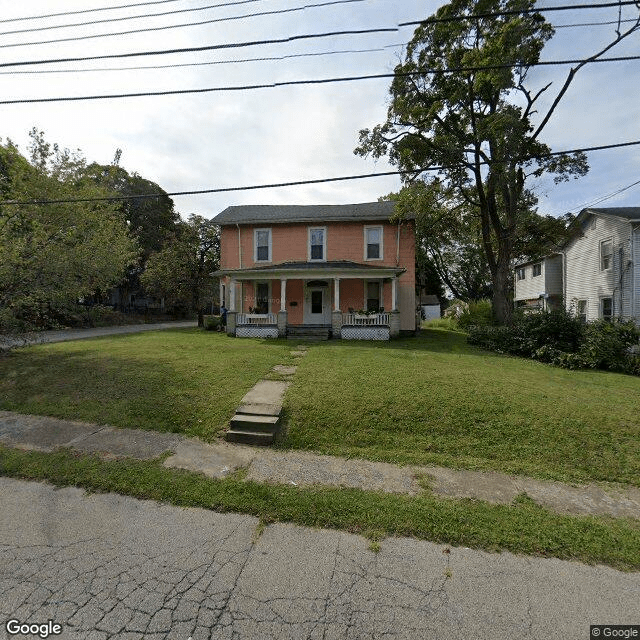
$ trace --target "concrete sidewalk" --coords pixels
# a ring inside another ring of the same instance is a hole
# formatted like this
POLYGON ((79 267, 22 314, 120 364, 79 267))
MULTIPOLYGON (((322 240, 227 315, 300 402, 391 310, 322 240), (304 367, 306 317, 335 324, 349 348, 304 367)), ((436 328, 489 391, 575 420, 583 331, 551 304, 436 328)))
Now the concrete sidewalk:
POLYGON ((79 329, 63 329, 29 333, 22 336, 12 336, 0 335, 0 351, 27 345, 75 340, 113 335, 118 335, 176 328, 189 328, 198 326, 196 321, 171 321, 161 323, 124 325, 79 329))
POLYGON ((48 452, 66 446, 85 453, 96 453, 109 457, 132 457, 140 459, 152 459, 167 451, 173 454, 163 462, 165 466, 199 472, 214 478, 223 478, 239 468, 247 469, 246 480, 302 486, 323 485, 414 495, 422 491, 419 478, 424 478, 435 493, 442 496, 474 498, 494 503, 508 504, 518 495, 524 492, 540 505, 558 512, 583 515, 591 514, 640 519, 640 488, 598 484, 578 486, 492 472, 466 471, 440 467, 401 467, 392 464, 319 455, 308 452, 275 450, 220 442, 210 444, 178 435, 139 430, 119 429, 108 426, 0 411, 0 445, 48 452))

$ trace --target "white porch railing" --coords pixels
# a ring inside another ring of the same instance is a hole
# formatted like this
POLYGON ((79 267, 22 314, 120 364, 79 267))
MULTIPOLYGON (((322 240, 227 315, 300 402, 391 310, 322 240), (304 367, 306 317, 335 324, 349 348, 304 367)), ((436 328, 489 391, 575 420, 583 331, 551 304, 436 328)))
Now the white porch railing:
POLYGON ((390 322, 389 313, 377 313, 368 315, 355 313, 347 313, 343 315, 343 325, 360 326, 389 326, 390 322))
POLYGON ((237 325, 277 325, 277 315, 272 313, 266 314, 260 314, 238 313, 237 316, 237 325))

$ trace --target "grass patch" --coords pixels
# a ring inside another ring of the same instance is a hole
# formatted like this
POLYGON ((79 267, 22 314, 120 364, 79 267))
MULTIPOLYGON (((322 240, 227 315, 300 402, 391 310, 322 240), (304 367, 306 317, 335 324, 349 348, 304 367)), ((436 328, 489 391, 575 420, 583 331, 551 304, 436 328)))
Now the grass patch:
MULTIPOLYGON (((111 492, 178 505, 253 514, 263 523, 282 521, 308 526, 332 528, 369 536, 373 543, 387 536, 410 536, 435 542, 497 551, 508 550, 512 552, 606 564, 624 570, 640 570, 640 523, 634 520, 567 516, 552 513, 525 500, 512 505, 492 505, 481 501, 435 498, 430 495, 406 496, 337 488, 301 488, 284 485, 269 485, 229 478, 214 480, 199 474, 163 468, 158 461, 140 461, 132 459, 108 460, 62 450, 54 453, 28 452, 0 447, 0 475, 33 480, 46 480, 58 486, 77 486, 93 492, 111 492)), ((263 524, 256 529, 256 537, 264 528, 263 524)))
POLYGON ((453 467, 506 472, 574 482, 604 481, 640 485, 640 414, 638 410, 640 378, 605 372, 564 370, 523 359, 486 352, 467 345, 464 334, 428 329, 419 336, 380 344, 337 342, 314 345, 300 364, 284 402, 289 425, 282 447, 313 450, 327 454, 406 464, 433 464, 453 467))
POLYGON ((244 394, 277 364, 287 364, 291 359, 286 341, 235 340, 223 334, 192 329, 142 333, 34 346, 12 351, 0 360, 0 409, 86 421, 123 427, 176 432, 210 441, 228 422, 244 394))

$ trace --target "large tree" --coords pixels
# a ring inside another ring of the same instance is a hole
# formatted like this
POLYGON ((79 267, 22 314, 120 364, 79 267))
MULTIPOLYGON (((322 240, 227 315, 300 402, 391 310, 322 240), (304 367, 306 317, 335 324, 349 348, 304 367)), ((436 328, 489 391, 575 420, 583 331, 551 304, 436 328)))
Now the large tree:
POLYGON ((201 216, 191 214, 187 223, 180 224, 173 238, 167 242, 164 248, 150 257, 145 270, 141 277, 141 281, 146 290, 151 293, 165 298, 168 304, 197 312, 198 316, 198 326, 203 326, 203 307, 205 303, 217 297, 215 278, 211 274, 219 268, 220 248, 219 227, 201 216))
MULTIPOLYGON (((583 175, 588 171, 586 156, 580 153, 551 155, 551 149, 539 138, 578 70, 587 62, 575 66, 544 114, 534 115, 541 98, 551 88, 550 84, 535 90, 529 86, 527 76, 530 68, 538 62, 545 43, 552 37, 554 30, 541 14, 533 12, 535 0, 452 0, 419 26, 408 45, 404 62, 397 66, 390 90, 391 97, 386 123, 360 132, 360 143, 355 152, 361 155, 386 156, 404 172, 403 179, 406 185, 419 181, 430 182, 435 176, 444 183, 458 204, 470 206, 477 213, 483 249, 491 275, 494 313, 500 322, 509 323, 511 316, 511 265, 522 219, 530 215, 531 209, 526 184, 527 178, 548 173, 553 175, 556 182, 583 175)), ((595 60, 640 27, 640 12, 637 20, 624 32, 619 28, 611 43, 588 59, 595 60)))
POLYGON ((68 202, 68 200, 106 197, 105 190, 86 177, 84 158, 80 155, 47 143, 42 133, 35 129, 31 132, 30 161, 25 158, 11 142, 0 145, 0 198, 4 201, 50 201, 43 204, 5 204, 0 206, 0 306, 4 313, 17 313, 22 308, 71 303, 114 285, 122 278, 127 267, 137 259, 138 251, 136 241, 129 236, 126 223, 115 205, 108 202, 68 202))

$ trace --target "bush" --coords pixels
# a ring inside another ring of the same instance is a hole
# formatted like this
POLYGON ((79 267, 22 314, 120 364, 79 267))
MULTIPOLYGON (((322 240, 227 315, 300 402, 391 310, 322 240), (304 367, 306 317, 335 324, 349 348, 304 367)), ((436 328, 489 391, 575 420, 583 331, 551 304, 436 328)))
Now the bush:
POLYGON ((476 302, 469 302, 457 318, 457 323, 462 330, 467 331, 472 327, 483 327, 495 325, 492 309, 492 304, 490 300, 484 299, 476 302))
POLYGON ((640 330, 631 322, 615 322, 597 321, 586 325, 566 311, 562 309, 535 314, 516 314, 512 327, 472 326, 469 330, 468 342, 492 351, 526 357, 570 369, 594 368, 640 375, 640 354, 634 352, 633 347, 640 341, 640 330))
POLYGON ((209 331, 216 330, 221 326, 221 317, 213 315, 205 315, 203 319, 204 325, 204 329, 209 331))

